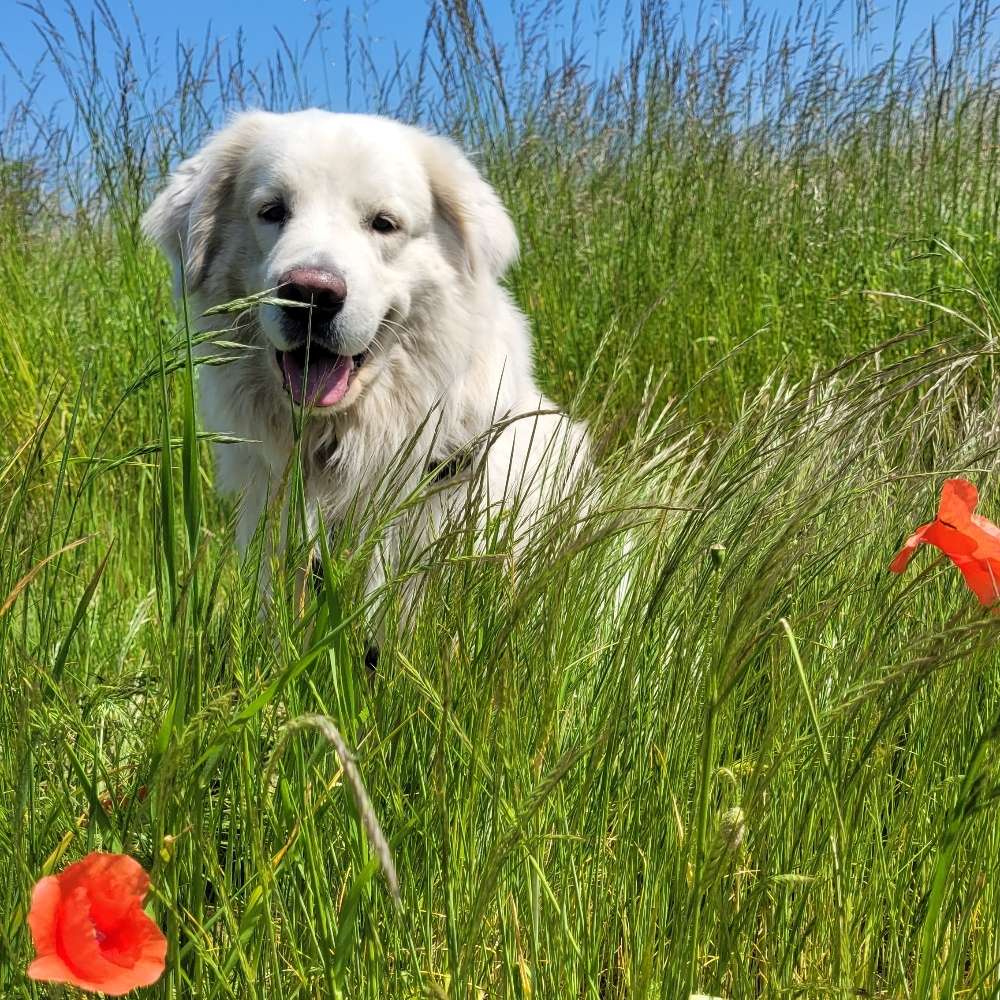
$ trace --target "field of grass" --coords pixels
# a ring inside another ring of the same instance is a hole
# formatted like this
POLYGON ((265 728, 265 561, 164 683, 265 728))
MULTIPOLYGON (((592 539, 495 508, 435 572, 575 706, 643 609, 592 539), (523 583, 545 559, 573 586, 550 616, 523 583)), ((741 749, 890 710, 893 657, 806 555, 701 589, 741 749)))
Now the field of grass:
MULTIPOLYGON (((398 580, 380 595, 390 623, 374 679, 363 664, 371 617, 359 587, 367 550, 339 536, 320 593, 298 608, 289 583, 261 616, 255 565, 240 565, 231 540, 232 510, 214 497, 209 447, 196 423, 189 335, 170 300, 167 266, 138 233, 138 219, 163 171, 234 107, 256 103, 280 109, 320 100, 286 60, 255 70, 236 50, 178 49, 176 83, 153 89, 152 52, 136 30, 83 18, 70 38, 33 10, 77 114, 72 124, 27 101, 10 107, 0 135, 0 790, 0 998, 73 996, 25 979, 32 949, 24 918, 35 880, 94 849, 132 853, 153 875, 152 913, 169 938, 167 972, 148 998, 495 998, 1000 997, 1000 632, 949 564, 928 548, 899 579, 886 569, 905 534, 933 516, 943 477, 963 474, 980 486, 983 513, 1000 521, 999 430, 994 368, 1000 330, 1000 59, 989 1, 961 3, 907 51, 869 32, 860 8, 853 43, 840 47, 819 2, 785 25, 750 10, 691 32, 656 2, 632 9, 620 60, 599 73, 572 47, 545 46, 572 7, 518 3, 520 35, 501 53, 477 4, 442 0, 422 42, 390 78, 372 73, 363 36, 348 40, 355 108, 394 114, 461 137, 510 206, 524 249, 508 285, 534 323, 540 379, 555 398, 591 423, 606 489, 585 520, 557 517, 515 561, 501 531, 477 548, 454 536, 420 558, 426 581, 411 632, 392 628, 398 580), (398 904, 369 827, 380 823, 399 882, 398 904), (91 58, 96 45, 116 52, 114 65, 91 58)), ((327 23, 316 38, 341 47, 341 24, 327 23)))

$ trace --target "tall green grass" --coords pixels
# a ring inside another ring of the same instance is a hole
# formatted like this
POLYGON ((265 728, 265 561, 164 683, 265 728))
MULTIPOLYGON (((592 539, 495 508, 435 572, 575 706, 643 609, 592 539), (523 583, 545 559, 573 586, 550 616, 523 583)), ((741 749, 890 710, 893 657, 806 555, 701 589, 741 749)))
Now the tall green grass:
MULTIPOLYGON (((194 412, 193 333, 170 301, 166 267, 138 235, 138 217, 161 173, 234 106, 294 107, 312 99, 304 62, 250 67, 237 48, 178 49, 178 80, 157 84, 155 45, 102 8, 63 39, 41 5, 28 9, 50 44, 48 71, 63 79, 77 116, 71 124, 26 101, 10 110, 0 137, 0 804, 0 996, 60 996, 23 976, 32 952, 24 918, 34 881, 92 848, 132 853, 153 873, 152 911, 170 939, 167 974, 149 997, 397 997, 998 996, 1000 849, 996 809, 1000 687, 996 619, 978 607, 951 567, 924 551, 901 580, 885 570, 905 532, 931 517, 944 474, 966 474, 980 485, 984 513, 1000 518, 997 469, 997 62, 989 4, 963 4, 906 52, 869 33, 862 8, 847 50, 817 4, 778 24, 751 8, 727 20, 677 18, 652 2, 628 10, 624 49, 606 72, 587 66, 583 42, 548 43, 573 7, 518 4, 516 41, 502 50, 478 4, 436 4, 420 48, 389 77, 375 74, 369 41, 321 19, 311 45, 348 48, 353 106, 412 118, 462 138, 511 207, 524 247, 509 287, 533 320, 541 381, 592 425, 602 478, 599 497, 557 512, 515 557, 502 522, 476 544, 461 523, 432 551, 416 552, 371 606, 361 594, 369 547, 349 531, 330 541, 319 593, 295 593, 296 536, 263 615, 258 581, 270 524, 240 566, 194 412), (423 580, 412 621, 398 628, 411 570, 423 580), (374 627, 384 632, 378 672, 370 677, 363 656, 374 627)), ((367 511, 364 526, 383 524, 394 511, 367 511)))

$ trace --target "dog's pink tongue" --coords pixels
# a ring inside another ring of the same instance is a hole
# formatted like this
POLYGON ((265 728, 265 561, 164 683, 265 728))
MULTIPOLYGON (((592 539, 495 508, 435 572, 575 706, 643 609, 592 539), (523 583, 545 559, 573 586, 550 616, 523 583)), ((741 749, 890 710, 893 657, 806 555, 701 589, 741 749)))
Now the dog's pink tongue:
POLYGON ((281 360, 285 381, 293 400, 300 405, 304 402, 314 406, 332 406, 341 400, 347 392, 349 379, 354 367, 353 358, 317 352, 309 357, 307 372, 301 352, 282 352, 281 360))

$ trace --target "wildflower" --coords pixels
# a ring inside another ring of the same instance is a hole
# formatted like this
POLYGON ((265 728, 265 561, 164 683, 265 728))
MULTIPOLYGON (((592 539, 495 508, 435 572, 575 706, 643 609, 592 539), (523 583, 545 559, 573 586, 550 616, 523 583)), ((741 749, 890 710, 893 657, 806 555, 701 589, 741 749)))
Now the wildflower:
POLYGON ((1000 528, 974 512, 979 499, 975 485, 963 479, 947 479, 943 486, 938 513, 935 520, 921 526, 907 540, 890 565, 891 572, 901 573, 920 544, 927 543, 936 546, 958 567, 968 585, 984 605, 992 604, 1000 594, 1000 528))
POLYGON ((37 956, 26 972, 31 979, 72 984, 84 990, 118 996, 156 981, 164 972, 167 941, 155 923, 145 913, 141 905, 149 887, 149 877, 140 865, 129 856, 94 852, 55 875, 42 878, 34 888, 28 920, 37 956))

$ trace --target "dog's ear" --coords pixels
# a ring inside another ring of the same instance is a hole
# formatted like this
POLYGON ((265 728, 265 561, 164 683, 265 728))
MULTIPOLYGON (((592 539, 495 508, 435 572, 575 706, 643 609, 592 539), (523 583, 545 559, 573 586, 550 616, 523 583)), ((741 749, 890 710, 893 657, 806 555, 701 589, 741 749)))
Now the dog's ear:
POLYGON ((143 216, 142 227, 145 234, 157 244, 171 262, 174 275, 175 293, 179 294, 183 284, 191 291, 196 291, 204 282, 213 259, 219 250, 222 221, 241 163, 269 115, 263 112, 248 112, 238 116, 226 127, 212 136, 199 152, 182 162, 143 216))
POLYGON ((518 256, 518 239, 513 225, 495 190, 487 183, 457 145, 448 139, 419 133, 419 143, 422 157, 430 182, 436 209, 457 238, 464 254, 464 264, 472 275, 488 274, 500 278, 518 256))

